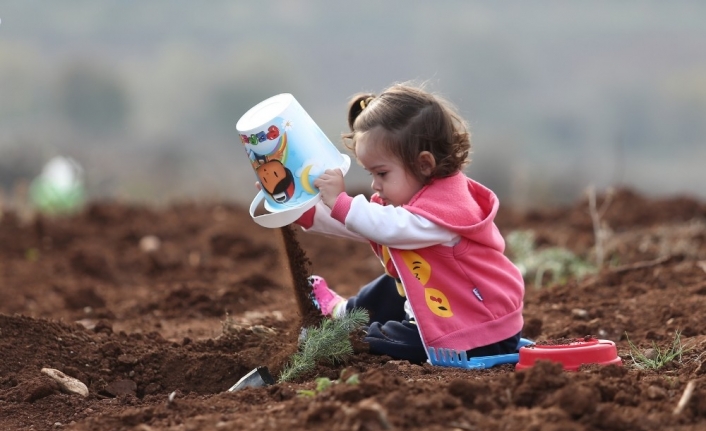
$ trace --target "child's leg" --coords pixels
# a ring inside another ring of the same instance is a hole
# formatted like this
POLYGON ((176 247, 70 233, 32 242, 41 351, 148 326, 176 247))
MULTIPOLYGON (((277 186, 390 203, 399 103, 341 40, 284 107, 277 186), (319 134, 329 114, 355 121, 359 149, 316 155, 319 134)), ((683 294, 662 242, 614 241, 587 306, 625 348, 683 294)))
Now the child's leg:
POLYGON ((395 281, 392 277, 385 275, 379 277, 360 289, 358 294, 346 300, 329 288, 326 282, 323 278, 314 275, 308 278, 312 290, 310 295, 313 302, 323 315, 338 318, 354 308, 361 308, 367 310, 370 316, 370 322, 376 321, 383 322, 390 320, 402 321, 405 317, 404 304, 405 298, 399 295, 395 281))
MULTIPOLYGON (((388 355, 396 359, 408 360, 413 363, 422 363, 427 361, 427 354, 416 325, 404 319, 403 321, 389 321, 382 324, 376 322, 370 325, 365 341, 369 343, 371 353, 388 355)), ((514 336, 493 344, 472 349, 467 351, 467 358, 516 353, 521 334, 519 333, 514 336)))
POLYGON ((355 308, 361 308, 368 311, 370 318, 370 322, 376 322, 401 321, 405 319, 406 314, 404 308, 405 298, 399 295, 394 278, 384 274, 361 288, 357 295, 348 299, 345 310, 349 311, 355 308))
POLYGON ((390 356, 396 359, 407 360, 413 363, 424 363, 427 359, 427 355, 416 324, 405 320, 401 321, 389 321, 382 324, 378 322, 371 324, 368 330, 368 334, 364 340, 369 344, 371 353, 390 356))
POLYGON ((321 276, 313 275, 308 278, 308 282, 311 289, 309 296, 313 303, 321 312, 325 316, 335 317, 336 312, 345 305, 345 299, 329 288, 325 280, 321 276))

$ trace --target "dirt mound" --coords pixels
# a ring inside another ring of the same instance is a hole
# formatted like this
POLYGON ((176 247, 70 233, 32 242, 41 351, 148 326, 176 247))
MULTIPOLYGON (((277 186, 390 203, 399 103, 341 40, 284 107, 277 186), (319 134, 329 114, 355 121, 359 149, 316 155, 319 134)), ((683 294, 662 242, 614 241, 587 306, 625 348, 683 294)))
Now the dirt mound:
MULTIPOLYGON (((617 190, 601 217, 607 266, 595 274, 538 287, 528 279, 524 335, 539 342, 591 335, 616 342, 624 366, 585 366, 576 373, 547 362, 517 373, 512 365, 473 371, 412 364, 366 353, 363 346, 344 364, 324 364, 297 382, 232 392, 226 390, 252 369, 265 365, 276 376, 296 347, 301 321, 292 275, 283 241, 282 232, 258 227, 243 208, 220 203, 186 203, 158 209, 98 201, 73 218, 25 220, 8 211, 0 219, 0 429, 70 430, 305 430, 449 429, 586 430, 697 430, 706 427, 706 296, 706 204, 684 196, 652 201, 629 190, 617 190), (649 348, 668 349, 679 332, 685 353, 658 370, 636 368, 628 340, 649 355, 649 348), (88 397, 66 393, 40 369, 54 368, 87 384, 88 397), (335 384, 317 391, 315 377, 329 377, 335 384), (358 385, 344 382, 357 373, 358 385), (678 408, 687 387, 694 389, 678 408)), ((497 219, 501 232, 532 229, 538 248, 564 246, 586 261, 594 258, 595 234, 588 199, 572 206, 520 213, 503 207, 497 219)), ((311 263, 310 271, 321 275, 342 294, 351 294, 381 271, 367 245, 297 233, 295 237, 311 263)), ((599 195, 597 207, 607 198, 599 195)))

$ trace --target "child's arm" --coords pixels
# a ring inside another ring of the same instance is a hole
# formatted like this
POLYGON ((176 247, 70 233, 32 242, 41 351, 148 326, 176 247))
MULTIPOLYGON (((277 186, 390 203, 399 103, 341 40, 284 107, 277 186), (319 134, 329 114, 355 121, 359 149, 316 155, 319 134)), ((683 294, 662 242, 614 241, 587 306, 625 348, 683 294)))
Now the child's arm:
POLYGON ((317 233, 327 236, 351 239, 358 241, 365 242, 369 240, 347 229, 345 225, 336 220, 331 217, 331 211, 321 200, 294 223, 302 227, 304 231, 317 233))
POLYGON ((362 194, 353 198, 342 192, 338 197, 330 215, 332 220, 337 220, 348 230, 376 243, 399 249, 416 249, 441 244, 453 245, 459 238, 457 234, 407 210, 403 207, 385 206, 369 202, 362 194))

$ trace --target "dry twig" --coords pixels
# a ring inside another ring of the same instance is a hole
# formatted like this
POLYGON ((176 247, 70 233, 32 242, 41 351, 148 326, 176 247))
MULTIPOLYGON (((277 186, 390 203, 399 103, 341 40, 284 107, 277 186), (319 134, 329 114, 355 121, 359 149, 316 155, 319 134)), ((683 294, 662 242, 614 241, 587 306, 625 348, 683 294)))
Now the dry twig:
POLYGON ((592 222, 595 239, 596 262, 597 268, 602 268, 604 259, 604 241, 608 235, 608 231, 604 226, 601 220, 612 200, 613 196, 612 190, 608 190, 599 210, 596 206, 596 194, 594 186, 590 186, 587 191, 589 203, 589 210, 592 222))
POLYGON ((610 270, 615 273, 619 273, 628 271, 638 269, 646 268, 658 265, 666 262, 670 260, 673 256, 665 256, 649 261, 644 261, 623 265, 610 270))
POLYGON ((690 380, 687 384, 683 393, 676 407, 673 412, 674 416, 680 414, 684 409, 690 400, 694 390, 695 386, 695 380, 690 380))

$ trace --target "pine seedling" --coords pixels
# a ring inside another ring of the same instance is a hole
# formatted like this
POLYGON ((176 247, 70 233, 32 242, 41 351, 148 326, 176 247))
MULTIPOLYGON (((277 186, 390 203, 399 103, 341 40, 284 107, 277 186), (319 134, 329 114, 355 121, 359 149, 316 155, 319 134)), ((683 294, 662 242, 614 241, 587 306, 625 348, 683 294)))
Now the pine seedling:
POLYGON ((635 367, 639 369, 651 369, 656 370, 675 360, 681 362, 682 354, 686 351, 681 343, 681 334, 676 330, 674 338, 670 347, 663 349, 659 347, 653 341, 652 346, 652 354, 648 355, 633 344, 629 339, 626 332, 626 338, 630 348, 630 356, 633 361, 635 367))
POLYGON ((299 351, 293 355, 290 362, 284 369, 279 378, 279 382, 291 381, 315 369, 316 364, 322 361, 339 362, 353 354, 353 348, 349 339, 349 334, 356 329, 366 324, 370 318, 366 310, 355 309, 339 319, 326 319, 317 327, 307 328, 306 334, 301 341, 299 351))

